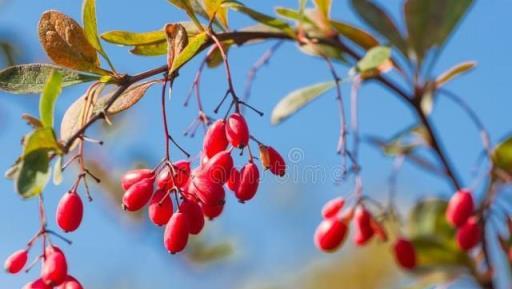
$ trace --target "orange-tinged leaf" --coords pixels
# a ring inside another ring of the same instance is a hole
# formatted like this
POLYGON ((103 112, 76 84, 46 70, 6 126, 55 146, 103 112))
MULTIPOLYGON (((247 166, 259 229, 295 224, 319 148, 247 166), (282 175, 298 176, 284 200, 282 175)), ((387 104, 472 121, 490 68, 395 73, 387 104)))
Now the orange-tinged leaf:
MULTIPOLYGON (((128 109, 137 103, 145 94, 148 89, 153 85, 159 83, 159 80, 152 80, 144 82, 135 84, 131 86, 122 93, 114 102, 108 109, 108 114, 111 115, 124 111, 128 109)), ((100 98, 95 105, 94 110, 96 112, 103 110, 106 104, 112 95, 112 93, 107 94, 107 95, 100 98)))
POLYGON ((167 64, 170 69, 173 65, 174 61, 176 58, 183 50, 188 44, 188 38, 186 29, 180 24, 166 24, 164 30, 166 35, 167 43, 167 64))
POLYGON ((468 72, 473 69, 476 65, 476 61, 468 61, 466 62, 460 63, 453 67, 448 70, 439 76, 435 81, 436 87, 440 87, 444 85, 456 77, 460 75, 468 72))

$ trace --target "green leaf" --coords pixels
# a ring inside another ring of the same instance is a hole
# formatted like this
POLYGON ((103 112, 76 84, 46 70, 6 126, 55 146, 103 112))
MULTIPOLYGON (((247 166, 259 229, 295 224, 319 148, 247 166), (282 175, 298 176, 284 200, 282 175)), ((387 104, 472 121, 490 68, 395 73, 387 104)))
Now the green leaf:
MULTIPOLYGON (((109 115, 113 115, 128 109, 134 105, 144 96, 147 91, 151 86, 160 82, 159 80, 152 80, 144 82, 138 83, 131 86, 122 93, 114 102, 109 108, 108 111, 109 115)), ((104 109, 108 100, 109 100, 113 93, 110 93, 97 100, 94 109, 94 113, 98 113, 104 109)))
POLYGON ((295 37, 295 34, 291 26, 286 22, 274 17, 269 16, 254 10, 247 7, 243 4, 237 1, 228 0, 223 2, 223 6, 227 7, 245 14, 250 17, 254 20, 262 24, 278 29, 292 37, 295 37))
POLYGON ((330 81, 326 82, 320 83, 296 90, 292 92, 279 101, 279 102, 274 108, 272 112, 271 121, 274 125, 278 124, 308 104, 315 99, 328 91, 336 86, 335 81, 330 81))
POLYGON ((460 63, 452 67, 438 77, 435 82, 437 88, 438 88, 462 74, 464 74, 470 71, 476 66, 476 62, 474 61, 468 61, 466 62, 460 63))
POLYGON ((158 42, 165 42, 166 40, 165 32, 161 30, 152 31, 139 33, 126 31, 114 30, 102 34, 101 38, 106 41, 115 44, 127 46, 132 46, 148 44, 152 44, 158 42))
POLYGON ((28 198, 36 196, 41 193, 48 182, 50 175, 48 150, 40 149, 31 152, 24 156, 16 182, 16 191, 24 198, 28 198))
POLYGON ((492 154, 492 158, 495 166, 509 174, 512 174, 512 136, 506 139, 497 145, 494 149, 492 154))
POLYGON ((221 6, 222 2, 222 0, 204 0, 204 9, 208 16, 209 20, 211 20, 215 17, 226 27, 228 26, 227 13, 227 9, 221 6))
POLYGON ((380 46, 369 49, 366 54, 362 59, 357 62, 356 68, 359 73, 375 70, 376 69, 390 59, 391 55, 391 49, 388 47, 380 46))
POLYGON ((423 236, 421 237, 415 237, 411 239, 416 251, 417 266, 415 269, 419 271, 423 271, 426 269, 440 270, 440 267, 465 266, 470 266, 471 262, 466 254, 455 247, 447 244, 447 241, 440 241, 439 239, 423 236))
POLYGON ((366 50, 378 46, 379 44, 378 40, 370 34, 368 32, 346 23, 335 21, 331 21, 331 26, 340 34, 356 44, 366 50))
POLYGON ((136 55, 145 56, 158 56, 167 54, 167 50, 168 46, 166 40, 165 40, 161 42, 156 42, 151 44, 143 45, 138 45, 134 47, 130 50, 130 52, 136 55))
POLYGON ((53 184, 55 185, 59 185, 61 184, 63 179, 62 176, 62 157, 60 156, 58 156, 54 164, 53 171, 53 184))
POLYGON ((96 13, 96 0, 84 0, 83 4, 82 13, 82 18, 84 26, 84 32, 85 36, 89 42, 105 59, 109 64, 112 67, 111 61, 106 53, 103 48, 99 39, 98 33, 96 13))
POLYGON ((322 16, 326 18, 327 19, 329 19, 330 15, 330 12, 332 4, 332 0, 314 0, 315 5, 320 12, 321 12, 322 16))
POLYGON ((354 9, 363 20, 372 28, 387 39, 390 43, 398 48, 404 55, 408 55, 406 42, 403 37, 401 33, 392 19, 383 9, 369 0, 351 0, 352 5, 354 9))
POLYGON ((51 128, 53 127, 54 117, 54 110, 56 101, 61 92, 62 84, 62 76, 59 72, 55 71, 50 75, 47 81, 39 102, 40 119, 43 125, 43 126, 51 128))
POLYGON ((409 38, 409 43, 416 53, 417 62, 422 63, 424 57, 429 49, 436 46, 442 46, 457 24, 461 19, 472 4, 473 0, 407 0, 404 6, 405 19, 407 26, 409 38))
POLYGON ((317 25, 308 17, 298 11, 291 9, 283 7, 278 7, 275 9, 277 14, 285 18, 286 18, 300 22, 306 23, 313 26, 317 25))
POLYGON ((36 129, 24 137, 23 156, 24 156, 34 151, 41 150, 53 151, 59 153, 62 151, 55 137, 55 135, 52 129, 48 127, 44 128, 36 129))
POLYGON ((204 45, 207 41, 209 37, 206 33, 202 33, 190 39, 188 44, 174 60, 172 68, 170 70, 172 73, 178 69, 190 60, 202 49, 204 49, 204 45))
MULTIPOLYGON (((196 1, 184 0, 167 0, 171 3, 177 7, 185 11, 186 13, 189 17, 200 30, 203 30, 203 27, 196 15, 197 5, 193 5, 193 3, 191 3, 196 1)), ((199 9, 203 10, 201 6, 199 9)))
POLYGON ((56 71, 62 74, 62 86, 64 87, 97 80, 101 77, 95 75, 91 75, 80 73, 76 71, 61 67, 49 64, 26 64, 22 65, 12 66, 0 71, 0 90, 6 91, 12 93, 18 94, 35 93, 40 93, 43 89, 46 81, 53 71, 56 71))

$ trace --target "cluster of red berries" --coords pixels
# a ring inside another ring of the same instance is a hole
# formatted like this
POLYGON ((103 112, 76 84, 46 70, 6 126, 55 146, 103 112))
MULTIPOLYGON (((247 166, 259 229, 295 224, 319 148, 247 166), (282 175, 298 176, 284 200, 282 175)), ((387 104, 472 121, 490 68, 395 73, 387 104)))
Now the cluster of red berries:
MULTIPOLYGON (((362 246, 366 244, 375 236, 381 241, 387 241, 388 237, 384 228, 366 208, 362 203, 343 211, 342 210, 345 204, 345 199, 341 197, 330 200, 326 203, 322 210, 322 215, 323 219, 317 228, 314 235, 314 240, 316 247, 325 252, 333 252, 339 248, 346 238, 348 231, 350 222, 353 221, 355 232, 353 241, 358 246, 362 246)), ((416 253, 413 244, 408 240, 404 238, 399 238, 395 243, 393 247, 396 259, 399 265, 406 269, 413 269, 416 265, 416 253)))
MULTIPOLYGON (((242 203, 253 198, 257 191, 260 179, 260 173, 249 150, 249 160, 240 170, 234 167, 234 163, 231 153, 234 148, 243 149, 248 146, 250 138, 248 126, 243 116, 238 113, 234 113, 227 118, 215 121, 208 129, 203 141, 203 148, 199 165, 192 170, 190 161, 183 160, 172 163, 166 160, 154 170, 146 169, 140 169, 127 172, 122 178, 121 183, 125 193, 122 200, 123 208, 129 211, 137 211, 148 205, 148 213, 150 221, 158 226, 165 226, 164 235, 164 244, 167 250, 172 254, 182 251, 186 246, 190 234, 195 235, 201 232, 205 223, 204 218, 214 219, 222 213, 225 201, 225 194, 224 185, 235 194, 236 198, 242 203)), ((274 174, 281 176, 285 174, 285 161, 273 148, 260 144, 260 156, 263 166, 274 174)))
POLYGON ((482 232, 481 225, 479 221, 479 216, 475 212, 474 200, 470 191, 466 189, 461 189, 454 194, 449 201, 446 213, 446 218, 449 224, 450 224, 456 228, 456 240, 457 244, 461 250, 467 251, 473 248, 480 243, 482 232))
MULTIPOLYGON (((79 281, 72 276, 68 274, 68 267, 65 255, 61 250, 61 249, 54 245, 48 245, 45 249, 42 257, 42 266, 40 278, 25 285, 22 289, 81 289, 83 288, 79 281)), ((14 274, 18 273, 26 266, 28 259, 29 249, 22 249, 10 255, 5 262, 5 270, 9 273, 14 274)))

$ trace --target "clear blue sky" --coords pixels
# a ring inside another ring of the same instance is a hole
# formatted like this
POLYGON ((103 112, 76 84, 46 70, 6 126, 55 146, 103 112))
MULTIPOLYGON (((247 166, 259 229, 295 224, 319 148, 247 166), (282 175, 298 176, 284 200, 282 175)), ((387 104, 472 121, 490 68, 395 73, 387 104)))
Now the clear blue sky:
MULTIPOLYGON (((70 247, 64 246, 70 262, 71 272, 89 284, 88 288, 105 288, 106 284, 140 284, 142 288, 205 288, 235 288, 249 279, 277 278, 278 274, 314 258, 336 258, 336 256, 323 256, 314 249, 311 240, 322 202, 338 194, 349 192, 350 184, 336 188, 331 180, 318 183, 300 180, 281 182, 266 174, 256 199, 242 206, 231 197, 224 216, 209 226, 208 236, 212 242, 222 240, 225 234, 237 242, 235 261, 223 263, 214 268, 208 267, 195 268, 178 256, 168 256, 161 245, 160 231, 133 228, 123 215, 118 215, 98 190, 93 191, 97 201, 86 205, 86 215, 82 228, 69 236, 75 243, 70 247)), ((257 76, 251 103, 267 114, 262 119, 251 112, 247 114, 252 132, 260 139, 285 153, 298 147, 304 154, 298 168, 317 166, 330 172, 340 163, 335 151, 337 138, 338 118, 333 93, 326 95, 279 127, 272 127, 269 120, 270 110, 280 98, 295 88, 331 79, 324 62, 302 55, 292 44, 286 44, 257 76)), ((495 143, 510 131, 510 112, 512 99, 509 95, 511 59, 510 14, 512 2, 503 0, 478 1, 446 48, 436 68, 438 73, 461 61, 477 60, 478 68, 466 76, 451 83, 448 88, 459 93, 479 114, 490 131, 495 143)), ((105 161, 110 168, 126 168, 142 157, 156 163, 164 151, 159 110, 159 92, 154 88, 124 119, 120 131, 103 139, 108 143, 102 148, 89 147, 89 155, 105 161)), ((0 34, 12 36, 18 43, 27 62, 48 62, 37 40, 37 22, 42 12, 48 9, 57 9, 80 20, 80 1, 64 1, 6 0, 0 8, 0 34)), ((168 22, 183 20, 184 15, 164 1, 115 1, 97 0, 100 32, 116 29, 142 31, 158 29, 168 22)), ((479 136, 465 115, 449 101, 440 101, 433 116, 443 142, 466 184, 470 183, 471 169, 480 150, 479 136)), ((9 181, 1 180, 2 199, 0 206, 0 259, 22 246, 37 229, 36 201, 20 201, 9 181)), ((371 84, 361 90, 361 125, 363 133, 387 136, 411 123, 412 115, 395 97, 376 85, 371 84)), ((0 162, 0 170, 6 170, 20 152, 19 139, 29 128, 19 119, 22 112, 37 114, 37 97, 0 94, 0 147, 3 152, 0 162)), ((425 195, 448 195, 450 191, 446 184, 407 165, 399 180, 399 190, 405 205, 425 195)), ((363 147, 361 152, 366 192, 383 199, 391 162, 372 148, 363 147)), ((177 82, 170 115, 172 132, 178 136, 196 114, 195 104, 183 109, 182 103, 199 62, 194 60, 182 72, 177 82)), ((164 57, 144 58, 130 55, 127 49, 106 44, 106 48, 118 70, 123 72, 134 73, 163 64, 164 57)), ((231 56, 235 84, 242 93, 247 71, 267 46, 257 45, 242 49, 233 49, 231 56)), ((226 89, 223 70, 218 69, 204 73, 202 92, 207 108, 211 111, 226 89)), ((52 217, 58 198, 70 185, 73 175, 68 172, 66 182, 57 188, 50 186, 46 193, 48 210, 52 217)), ((61 117, 66 107, 83 92, 84 86, 65 90, 58 104, 57 115, 61 117)), ((35 269, 29 276, 0 276, 0 288, 18 288, 37 274, 35 269)), ((248 5, 270 13, 273 5, 296 7, 296 0, 280 1, 246 1, 248 5)), ((333 12, 336 18, 359 23, 344 1, 335 1, 333 12)), ((177 138, 190 151, 198 151, 198 139, 177 138)), ((246 17, 233 18, 234 26, 240 27, 251 23, 246 17)), ((386 1, 388 8, 396 10, 401 0, 386 1)), ((339 66, 340 75, 348 70, 339 66)))

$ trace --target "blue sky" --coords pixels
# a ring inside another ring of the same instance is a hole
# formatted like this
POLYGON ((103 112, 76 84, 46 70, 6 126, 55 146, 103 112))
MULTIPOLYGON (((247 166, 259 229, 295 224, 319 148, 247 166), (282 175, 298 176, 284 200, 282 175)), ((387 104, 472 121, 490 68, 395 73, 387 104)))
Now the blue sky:
MULTIPOLYGON (((101 191, 95 190, 96 201, 86 205, 86 216, 82 228, 70 235, 75 245, 65 248, 71 264, 71 272, 97 288, 109 284, 141 284, 143 288, 199 288, 207 284, 209 288, 233 288, 242 284, 248 279, 272 278, 301 262, 317 258, 336 258, 332 256, 323 256, 313 248, 311 240, 322 202, 336 195, 349 193, 351 184, 336 187, 331 180, 313 183, 309 180, 279 181, 266 174, 256 200, 242 206, 231 197, 225 214, 210 226, 207 235, 215 243, 227 235, 241 247, 234 261, 221 264, 215 268, 193 268, 182 257, 166 255, 160 243, 160 231, 135 228, 103 198, 101 191), (300 227, 295 221, 300 218, 300 227)), ((302 153, 297 168, 318 167, 330 172, 340 163, 335 153, 338 125, 338 117, 333 93, 327 94, 280 126, 272 127, 269 120, 270 112, 279 99, 295 88, 331 79, 323 61, 302 55, 292 44, 285 44, 275 55, 270 64, 261 70, 256 79, 250 103, 267 114, 262 118, 249 111, 247 115, 252 133, 285 154, 298 150, 302 153)), ((496 143, 510 132, 510 110, 512 103, 508 90, 512 58, 508 57, 512 42, 509 31, 512 2, 503 0, 478 1, 447 46, 435 70, 437 74, 464 60, 476 60, 479 66, 471 73, 449 84, 449 88, 463 97, 481 117, 496 143)), ((154 89, 124 117, 119 131, 105 137, 106 144, 103 148, 88 147, 89 155, 105 161, 114 174, 120 174, 115 168, 126 168, 142 157, 155 164, 163 153, 163 141, 159 110, 159 89, 154 89)), ((62 1, 7 0, 0 9, 0 33, 12 36, 20 46, 27 62, 48 62, 37 40, 37 22, 42 12, 48 9, 57 9, 80 20, 80 1, 62 1)), ((185 16, 163 0, 143 1, 113 1, 97 0, 99 31, 118 30, 144 31, 158 29, 166 23, 183 20, 185 16)), ((465 115, 449 101, 440 100, 432 117, 445 146, 466 185, 470 183, 473 165, 481 148, 478 134, 465 115)), ((412 114, 397 98, 375 84, 370 84, 361 90, 361 133, 388 136, 412 122, 412 114)), ((0 188, 3 193, 0 211, 0 258, 21 247, 37 229, 36 201, 20 201, 9 181, 1 180, 0 188)), ((0 147, 4 153, 0 160, 0 169, 5 170, 20 152, 19 139, 29 128, 19 119, 22 112, 37 114, 37 98, 33 96, 16 96, 2 94, 0 98, 0 147)), ((195 102, 185 109, 182 105, 198 65, 197 59, 186 67, 177 81, 169 115, 172 132, 189 151, 198 151, 200 140, 180 137, 180 133, 196 115, 195 102)), ((399 177, 399 191, 403 204, 409 204, 421 196, 450 194, 450 188, 443 182, 407 165, 399 177)), ((385 200, 386 183, 392 162, 375 149, 364 146, 360 152, 366 192, 385 200)), ((135 73, 164 64, 165 57, 145 58, 130 55, 127 49, 106 44, 107 51, 119 72, 135 73)), ((241 94, 243 90, 247 71, 269 45, 257 45, 232 51, 231 60, 235 85, 241 94)), ((210 114, 226 89, 224 72, 220 69, 205 72, 202 83, 203 98, 210 114)), ((48 211, 52 217, 58 198, 69 187, 73 177, 72 173, 66 173, 67 181, 58 188, 50 186, 46 194, 48 211)), ((58 103, 57 114, 60 119, 68 105, 84 91, 84 86, 65 90, 58 103)), ((336 18, 355 23, 360 23, 347 6, 347 1, 336 1, 332 12, 336 18)), ((37 273, 33 272, 26 276, 0 276, 0 288, 18 288, 37 273)), ((273 5, 295 7, 296 1, 244 1, 248 5, 270 13, 273 5)), ((237 16, 232 18, 235 26, 240 27, 252 23, 247 18, 237 16)), ((395 12, 401 1, 391 0, 385 5, 395 12)), ((341 76, 347 73, 347 68, 338 67, 341 76)), ((344 86, 344 95, 348 94, 349 88, 344 86)))

